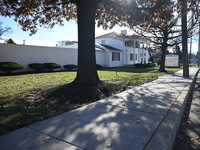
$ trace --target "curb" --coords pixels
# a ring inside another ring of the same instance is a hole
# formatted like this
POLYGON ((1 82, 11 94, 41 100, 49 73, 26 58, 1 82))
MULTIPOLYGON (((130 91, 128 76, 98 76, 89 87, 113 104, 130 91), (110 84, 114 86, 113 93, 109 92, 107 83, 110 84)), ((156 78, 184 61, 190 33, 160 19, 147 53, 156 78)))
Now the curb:
POLYGON ((149 142, 144 149, 145 150, 172 150, 176 137, 177 134, 179 129, 179 125, 180 125, 187 101, 193 86, 195 82, 200 69, 198 69, 194 77, 193 76, 193 80, 188 82, 188 85, 185 86, 183 90, 174 103, 168 112, 159 126, 156 131, 152 138, 151 138, 149 142))

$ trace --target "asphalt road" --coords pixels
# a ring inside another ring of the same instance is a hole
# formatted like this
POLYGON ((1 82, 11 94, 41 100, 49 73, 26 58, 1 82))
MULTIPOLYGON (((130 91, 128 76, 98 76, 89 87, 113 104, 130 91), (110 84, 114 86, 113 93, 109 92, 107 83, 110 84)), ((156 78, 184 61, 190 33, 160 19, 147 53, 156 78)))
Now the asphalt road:
POLYGON ((178 134, 174 145, 174 149, 172 150, 200 150, 200 73, 199 73, 195 84, 189 97, 184 114, 182 120, 178 134))

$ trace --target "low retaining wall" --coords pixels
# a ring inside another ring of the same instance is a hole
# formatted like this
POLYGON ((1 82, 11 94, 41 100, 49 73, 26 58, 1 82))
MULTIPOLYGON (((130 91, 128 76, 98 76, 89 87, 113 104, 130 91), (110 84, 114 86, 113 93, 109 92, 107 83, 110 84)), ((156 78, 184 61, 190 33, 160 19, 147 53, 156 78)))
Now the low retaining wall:
MULTIPOLYGON (((28 67, 28 64, 35 63, 47 63, 49 62, 56 63, 62 66, 62 68, 60 68, 60 70, 64 70, 63 65, 69 64, 73 64, 77 65, 77 61, 78 53, 77 49, 69 48, 52 47, 34 46, 23 45, 7 44, 0 44, 0 62, 15 62, 23 66, 25 68, 21 71, 29 71, 33 70, 28 67)), ((103 66, 106 66, 104 58, 105 59, 104 55, 105 55, 103 51, 96 51, 97 58, 97 63, 103 66)))

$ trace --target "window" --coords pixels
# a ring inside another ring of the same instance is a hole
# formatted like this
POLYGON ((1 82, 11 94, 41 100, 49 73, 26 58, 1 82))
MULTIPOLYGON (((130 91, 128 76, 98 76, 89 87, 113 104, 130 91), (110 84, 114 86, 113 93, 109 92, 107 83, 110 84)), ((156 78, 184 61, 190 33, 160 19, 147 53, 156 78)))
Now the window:
POLYGON ((105 45, 105 40, 102 40, 102 44, 105 45))
POLYGON ((136 41, 136 48, 140 48, 140 45, 138 41, 136 41))
POLYGON ((130 61, 133 61, 134 57, 134 54, 132 53, 130 53, 130 61))
POLYGON ((134 47, 134 41, 128 40, 130 41, 125 41, 125 47, 134 47))
POLYGON ((125 47, 129 47, 129 42, 127 41, 125 41, 125 47))
POLYGON ((120 61, 120 53, 118 52, 112 52, 112 61, 120 61))
POLYGON ((137 54, 135 54, 135 60, 137 60, 137 54))

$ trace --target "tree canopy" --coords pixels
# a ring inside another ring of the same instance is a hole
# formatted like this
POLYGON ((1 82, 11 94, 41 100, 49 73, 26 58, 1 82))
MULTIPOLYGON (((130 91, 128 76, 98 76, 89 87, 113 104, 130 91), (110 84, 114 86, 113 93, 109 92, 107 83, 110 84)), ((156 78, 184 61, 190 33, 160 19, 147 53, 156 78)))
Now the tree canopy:
POLYGON ((17 0, 13 1, 7 0, 2 0, 0 3, 0 14, 3 16, 14 16, 14 20, 19 23, 24 31, 30 31, 30 34, 34 34, 38 31, 38 26, 42 26, 48 28, 53 28, 55 24, 63 25, 63 21, 73 19, 77 20, 78 24, 78 67, 77 76, 74 82, 83 83, 97 83, 100 81, 98 77, 96 66, 95 49, 95 18, 97 21, 98 26, 103 26, 103 28, 110 28, 117 24, 123 25, 123 21, 127 20, 127 15, 124 14, 131 9, 128 9, 129 4, 135 4, 129 0, 67 0, 54 0, 56 1, 48 0, 37 0, 33 1, 29 0, 17 0))
POLYGON ((9 27, 3 27, 2 24, 4 23, 0 22, 0 39, 2 35, 10 31, 12 29, 9 27))
MULTIPOLYGON (((32 35, 33 34, 34 34, 38 31, 37 26, 42 26, 46 28, 52 28, 57 24, 61 25, 62 26, 65 20, 69 21, 69 20, 73 19, 77 20, 77 6, 78 0, 57 0, 53 1, 49 0, 38 0, 32 1, 18 0, 14 1, 6 0, 2 0, 0 3, 0 14, 3 16, 14 16, 15 18, 14 20, 19 23, 24 31, 30 31, 32 35)), ((94 0, 89 2, 89 3, 85 0, 83 2, 88 4, 88 5, 95 3, 96 10, 96 19, 98 22, 98 26, 103 26, 104 29, 113 27, 115 24, 119 24, 123 22, 126 18, 124 14, 128 4, 130 3, 129 0, 94 0)))
MULTIPOLYGON (((182 37, 181 22, 181 3, 175 1, 169 0, 164 0, 160 1, 158 0, 154 0, 156 1, 151 1, 151 3, 143 3, 141 4, 141 8, 143 8, 142 14, 139 19, 136 20, 131 18, 128 21, 128 25, 138 34, 144 37, 148 40, 154 43, 153 48, 153 49, 160 50, 161 52, 161 60, 160 71, 165 71, 165 57, 167 50, 168 47, 172 47, 182 42, 181 35, 182 37)), ((187 22, 188 25, 187 30, 188 36, 191 36, 194 32, 197 26, 197 25, 199 10, 197 6, 199 6, 199 2, 198 2, 191 0, 190 3, 188 1, 188 9, 187 11, 191 14, 188 21, 187 22), (193 4, 195 5, 191 5, 191 3, 193 4)))
POLYGON ((11 39, 12 38, 8 39, 6 43, 9 44, 17 44, 11 39))
MULTIPOLYGON (((82 83, 95 82, 99 82, 99 80, 96 68, 95 47, 95 19, 98 26, 102 26, 104 29, 111 28, 115 25, 128 25, 131 27, 137 27, 136 32, 141 33, 151 41, 159 45, 160 44, 161 49, 165 49, 163 54, 165 55, 167 46, 172 45, 174 37, 178 37, 181 31, 175 29, 178 22, 179 23, 180 9, 181 8, 180 1, 165 0, 159 1, 161 0, 54 0, 56 1, 48 0, 17 0, 13 1, 9 0, 2 0, 0 3, 0 14, 3 16, 15 16, 14 20, 19 23, 24 31, 30 31, 30 34, 35 34, 40 26, 48 28, 53 28, 56 24, 63 25, 63 21, 74 19, 78 21, 78 68, 76 80, 74 81, 82 83), (149 35, 153 35, 153 37, 148 37, 149 35), (142 32, 138 31, 142 28, 142 32)), ((188 0, 188 11, 195 12, 192 16, 195 17, 199 16, 196 12, 199 14, 199 3, 195 0, 188 0)), ((195 20, 196 18, 189 21, 191 22, 195 20)))

